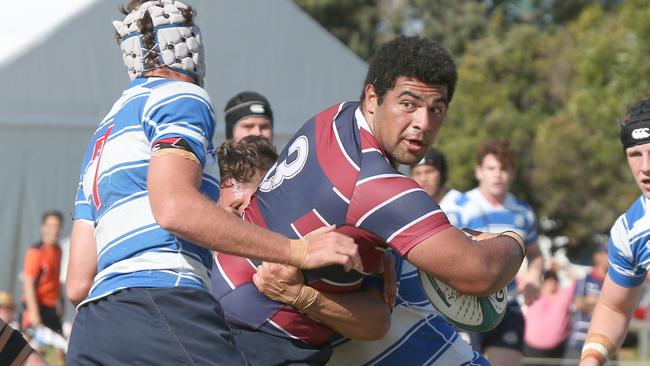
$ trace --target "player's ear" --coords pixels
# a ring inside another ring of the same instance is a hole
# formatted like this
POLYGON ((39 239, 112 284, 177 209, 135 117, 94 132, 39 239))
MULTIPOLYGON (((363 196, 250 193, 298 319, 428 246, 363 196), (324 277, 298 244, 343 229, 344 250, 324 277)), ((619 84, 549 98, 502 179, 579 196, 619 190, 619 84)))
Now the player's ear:
POLYGON ((364 91, 364 110, 370 114, 374 114, 375 111, 379 103, 378 100, 378 96, 372 84, 366 84, 364 91))

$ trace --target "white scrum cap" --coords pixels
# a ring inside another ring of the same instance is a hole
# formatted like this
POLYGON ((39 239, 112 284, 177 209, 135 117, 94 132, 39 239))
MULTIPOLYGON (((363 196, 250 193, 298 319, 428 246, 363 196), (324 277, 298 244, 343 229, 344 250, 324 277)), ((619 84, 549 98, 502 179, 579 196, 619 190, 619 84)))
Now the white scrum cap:
POLYGON ((123 60, 127 68, 131 80, 140 76, 146 71, 158 67, 167 66, 179 72, 194 76, 202 86, 205 73, 204 52, 199 27, 195 25, 186 26, 187 21, 180 9, 188 9, 187 5, 178 0, 155 0, 145 2, 132 11, 121 21, 113 21, 113 25, 120 37, 120 47, 122 51, 123 60), (145 48, 142 32, 137 22, 145 16, 147 11, 150 15, 153 23, 154 41, 154 46, 150 49, 145 48), (153 53, 155 66, 147 66, 145 59, 153 53))

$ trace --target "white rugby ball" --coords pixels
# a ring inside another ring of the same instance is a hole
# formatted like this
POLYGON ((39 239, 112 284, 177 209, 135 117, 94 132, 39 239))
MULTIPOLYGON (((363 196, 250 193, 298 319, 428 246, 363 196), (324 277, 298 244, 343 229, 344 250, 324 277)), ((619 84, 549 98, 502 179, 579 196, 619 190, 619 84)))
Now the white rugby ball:
POLYGON ((502 320, 507 307, 507 291, 505 287, 497 292, 486 297, 480 297, 460 294, 457 290, 452 287, 421 270, 418 270, 421 284, 424 291, 431 304, 451 323, 463 329, 471 331, 482 332, 488 331, 496 327, 502 320))

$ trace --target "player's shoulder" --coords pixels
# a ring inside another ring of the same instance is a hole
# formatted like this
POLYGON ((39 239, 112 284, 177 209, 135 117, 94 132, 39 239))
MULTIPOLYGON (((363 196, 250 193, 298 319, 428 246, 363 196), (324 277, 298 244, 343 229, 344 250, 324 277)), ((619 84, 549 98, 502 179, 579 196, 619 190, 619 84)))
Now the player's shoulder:
POLYGON ((533 208, 527 201, 523 199, 518 197, 509 191, 504 202, 504 207, 514 211, 525 212, 533 212, 533 208))

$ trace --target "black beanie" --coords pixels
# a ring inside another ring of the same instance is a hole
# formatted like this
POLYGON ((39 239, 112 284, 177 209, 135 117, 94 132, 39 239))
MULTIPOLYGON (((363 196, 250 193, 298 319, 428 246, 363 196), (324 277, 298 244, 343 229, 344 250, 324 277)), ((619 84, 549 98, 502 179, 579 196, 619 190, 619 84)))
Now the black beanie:
POLYGON ((227 103, 224 110, 225 116, 225 132, 227 140, 233 138, 233 130, 236 123, 244 118, 252 116, 264 116, 268 118, 273 126, 273 113, 267 98, 257 92, 246 91, 238 94, 231 98, 227 103))

